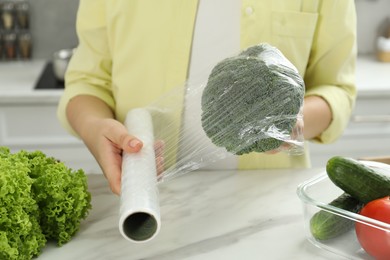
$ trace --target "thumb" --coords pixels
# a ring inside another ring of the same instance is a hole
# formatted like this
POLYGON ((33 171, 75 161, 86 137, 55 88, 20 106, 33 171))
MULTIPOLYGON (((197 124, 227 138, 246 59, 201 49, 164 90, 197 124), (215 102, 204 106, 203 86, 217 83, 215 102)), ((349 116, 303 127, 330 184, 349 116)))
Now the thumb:
POLYGON ((135 153, 141 150, 143 146, 143 142, 137 138, 131 135, 127 134, 125 135, 127 136, 122 136, 121 148, 126 152, 131 153, 135 153))
POLYGON ((128 134, 127 129, 122 125, 119 127, 114 127, 109 135, 113 138, 110 138, 113 142, 123 150, 126 152, 131 153, 135 153, 141 150, 143 146, 143 142, 135 136, 128 134))

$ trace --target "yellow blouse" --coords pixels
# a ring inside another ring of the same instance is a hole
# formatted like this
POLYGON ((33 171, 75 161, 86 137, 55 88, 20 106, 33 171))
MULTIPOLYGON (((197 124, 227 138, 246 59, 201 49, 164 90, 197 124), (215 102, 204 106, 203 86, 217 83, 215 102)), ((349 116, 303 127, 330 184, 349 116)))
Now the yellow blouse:
MULTIPOLYGON (((59 120, 68 131, 75 134, 66 119, 65 111, 68 101, 76 95, 87 94, 98 97, 106 102, 115 112, 118 120, 123 121, 127 112, 132 108, 148 105, 164 93, 186 81, 190 56, 193 31, 198 4, 198 0, 173 0, 165 1, 143 0, 80 0, 77 22, 79 45, 70 63, 66 76, 66 87, 58 108, 59 120)), ((327 130, 312 141, 323 143, 333 142, 343 133, 353 109, 356 96, 355 77, 356 47, 356 18, 354 0, 242 0, 241 15, 241 49, 263 42, 267 42, 279 48, 283 53, 298 69, 305 81, 306 89, 306 96, 315 95, 323 97, 329 104, 332 110, 333 120, 327 130)), ((284 153, 274 155, 254 154, 239 156, 239 169, 298 167, 309 167, 309 158, 307 153, 301 156, 290 156, 284 153)))

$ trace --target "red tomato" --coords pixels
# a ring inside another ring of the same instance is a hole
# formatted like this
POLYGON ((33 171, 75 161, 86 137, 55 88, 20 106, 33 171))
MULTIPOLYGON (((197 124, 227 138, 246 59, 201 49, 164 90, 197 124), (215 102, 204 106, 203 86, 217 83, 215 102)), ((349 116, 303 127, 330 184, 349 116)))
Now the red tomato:
MULTIPOLYGON (((369 254, 377 259, 390 259, 390 230, 388 231, 382 230, 376 227, 373 227, 363 223, 356 222, 355 226, 357 237, 363 249, 369 254)), ((384 222, 390 224, 390 196, 389 196, 369 202, 362 209, 360 213, 361 215, 384 222)))

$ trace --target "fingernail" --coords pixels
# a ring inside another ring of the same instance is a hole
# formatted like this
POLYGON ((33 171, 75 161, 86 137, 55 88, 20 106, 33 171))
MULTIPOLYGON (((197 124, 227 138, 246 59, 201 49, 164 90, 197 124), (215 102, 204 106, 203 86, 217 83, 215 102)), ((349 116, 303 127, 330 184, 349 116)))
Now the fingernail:
POLYGON ((132 148, 136 148, 141 145, 141 142, 139 140, 135 139, 134 139, 129 142, 129 146, 132 148))

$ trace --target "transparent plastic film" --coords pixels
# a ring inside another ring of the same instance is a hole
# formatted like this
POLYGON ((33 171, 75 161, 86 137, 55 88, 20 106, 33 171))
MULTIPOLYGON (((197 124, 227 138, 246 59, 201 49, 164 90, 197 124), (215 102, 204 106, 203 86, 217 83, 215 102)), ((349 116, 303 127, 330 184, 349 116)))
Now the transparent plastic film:
MULTIPOLYGON (((303 152, 303 124, 302 111, 304 92, 304 83, 297 70, 283 55, 279 50, 267 44, 261 44, 249 48, 234 56, 224 59, 214 66, 206 79, 192 79, 173 89, 153 103, 143 108, 133 110, 146 112, 150 117, 136 120, 150 120, 150 125, 143 129, 153 134, 152 141, 145 143, 142 150, 146 149, 151 153, 138 155, 130 160, 138 160, 144 165, 138 168, 124 165, 122 172, 122 196, 122 205, 130 197, 150 206, 154 204, 153 208, 158 208, 158 193, 156 185, 201 168, 205 169, 213 163, 227 158, 249 153, 284 152, 295 155, 303 152), (141 175, 148 175, 151 179, 138 184, 138 191, 126 192, 132 185, 125 183, 127 178, 137 178, 142 179, 141 175), (133 193, 138 192, 142 184, 144 195, 133 193), (133 172, 135 177, 130 177, 129 168, 133 172), (154 202, 146 201, 146 195, 154 202)), ((160 220, 158 211, 144 210, 154 216, 157 227, 155 231, 159 230, 160 220)), ((130 133, 138 137, 143 133, 138 134, 131 130, 133 124, 139 124, 136 122, 127 124, 130 133)), ((120 210, 128 215, 129 211, 120 210)), ((134 112, 130 110, 128 116, 134 112)))
POLYGON ((229 152, 239 155, 254 152, 266 152, 288 148, 283 143, 288 143, 300 146, 301 141, 300 124, 301 117, 299 116, 303 101, 304 89, 303 81, 294 67, 282 54, 279 50, 268 45, 258 45, 245 50, 237 56, 225 59, 215 66, 210 75, 202 96, 202 127, 216 146, 226 147, 229 152))
POLYGON ((212 163, 230 156, 252 153, 266 153, 285 152, 292 155, 302 154, 304 149, 302 108, 305 88, 303 80, 294 66, 283 55, 279 50, 267 44, 259 44, 251 47, 234 56, 226 58, 215 65, 205 80, 200 79, 187 81, 185 85, 175 89, 149 107, 159 126, 155 128, 155 139, 163 140, 165 167, 158 180, 164 181, 193 170, 206 167, 212 163))

